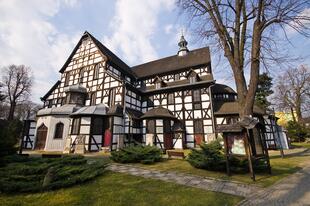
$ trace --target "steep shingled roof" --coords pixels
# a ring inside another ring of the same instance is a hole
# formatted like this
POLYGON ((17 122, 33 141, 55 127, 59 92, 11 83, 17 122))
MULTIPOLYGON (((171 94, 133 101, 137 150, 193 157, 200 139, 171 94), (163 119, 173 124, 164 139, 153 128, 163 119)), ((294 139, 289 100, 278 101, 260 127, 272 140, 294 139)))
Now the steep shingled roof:
POLYGON ((210 64, 211 60, 210 57, 210 52, 208 47, 204 47, 204 48, 197 49, 189 52, 188 53, 187 55, 183 56, 174 55, 169 57, 164 58, 153 61, 132 67, 132 70, 138 78, 144 78, 154 76, 160 74, 168 73, 172 72, 186 68, 202 65, 210 64))
POLYGON ((59 72, 62 73, 64 72, 66 68, 69 64, 72 58, 76 52, 82 42, 83 39, 89 37, 103 54, 107 56, 110 62, 124 73, 132 77, 136 78, 130 67, 125 63, 111 51, 106 47, 99 41, 96 38, 86 31, 85 32, 74 49, 65 63, 59 72))
POLYGON ((162 118, 173 119, 177 119, 170 110, 167 109, 160 106, 161 107, 157 107, 146 112, 145 113, 145 114, 141 116, 141 119, 156 118, 162 118))
MULTIPOLYGON (((232 102, 214 101, 214 105, 213 106, 214 110, 214 114, 217 115, 222 115, 235 114, 239 114, 240 109, 239 105, 237 101, 233 102, 232 102)), ((254 106, 253 112, 254 114, 258 114, 262 115, 267 113, 261 108, 255 105, 254 106)))

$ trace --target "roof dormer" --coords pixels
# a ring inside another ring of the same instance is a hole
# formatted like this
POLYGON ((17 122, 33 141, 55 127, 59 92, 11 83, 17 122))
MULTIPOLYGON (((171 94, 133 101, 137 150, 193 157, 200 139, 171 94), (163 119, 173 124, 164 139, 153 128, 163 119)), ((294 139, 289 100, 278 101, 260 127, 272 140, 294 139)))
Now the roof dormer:
POLYGON ((158 76, 156 76, 153 82, 155 84, 155 88, 158 89, 159 89, 165 86, 165 82, 158 76))
POLYGON ((199 76, 192 68, 187 75, 187 77, 189 80, 191 84, 196 82, 200 80, 199 76))

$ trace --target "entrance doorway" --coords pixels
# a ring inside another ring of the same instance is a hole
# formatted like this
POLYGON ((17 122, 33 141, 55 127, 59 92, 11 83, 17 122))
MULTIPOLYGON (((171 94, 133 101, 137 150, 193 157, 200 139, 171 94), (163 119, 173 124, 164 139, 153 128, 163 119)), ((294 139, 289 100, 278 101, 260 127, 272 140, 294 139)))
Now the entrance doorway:
POLYGON ((36 142, 36 144, 35 149, 38 150, 44 150, 46 141, 48 128, 43 124, 37 129, 36 142))

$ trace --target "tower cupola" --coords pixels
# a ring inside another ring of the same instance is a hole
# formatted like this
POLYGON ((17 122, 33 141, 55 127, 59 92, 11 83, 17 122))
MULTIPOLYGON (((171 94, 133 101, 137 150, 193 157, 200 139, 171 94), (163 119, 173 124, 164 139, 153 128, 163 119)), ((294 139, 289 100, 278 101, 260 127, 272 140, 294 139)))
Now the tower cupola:
POLYGON ((178 44, 179 47, 178 56, 185 56, 189 51, 187 47, 188 42, 186 41, 182 33, 180 40, 178 44))

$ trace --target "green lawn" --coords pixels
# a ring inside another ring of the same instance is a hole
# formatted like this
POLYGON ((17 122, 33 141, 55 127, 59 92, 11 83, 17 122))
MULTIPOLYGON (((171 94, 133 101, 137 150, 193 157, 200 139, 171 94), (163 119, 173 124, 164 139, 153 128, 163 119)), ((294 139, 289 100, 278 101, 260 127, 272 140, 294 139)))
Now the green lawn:
POLYGON ((310 150, 310 143, 300 142, 301 143, 297 142, 294 142, 291 144, 295 147, 300 147, 309 148, 310 150))
POLYGON ((119 173, 107 172, 103 175, 90 182, 69 188, 48 192, 33 194, 8 195, 0 194, 0 205, 11 206, 9 205, 39 206, 46 205, 51 206, 62 205, 86 205, 115 206, 122 205, 126 206, 135 205, 141 206, 150 205, 154 206, 159 205, 180 206, 195 205, 236 205, 242 198, 230 195, 220 193, 210 192, 194 188, 182 186, 157 180, 147 179, 119 173))
MULTIPOLYGON (((256 181, 254 182, 251 180, 249 174, 234 174, 229 177, 223 172, 209 171, 192 167, 186 160, 179 160, 173 159, 169 160, 165 160, 161 162, 150 165, 144 165, 138 164, 138 166, 145 167, 149 169, 153 169, 163 171, 175 171, 195 175, 207 177, 211 177, 221 179, 238 181, 240 182, 254 184, 265 187, 269 186, 273 184, 277 181, 297 171, 302 168, 302 164, 306 161, 310 159, 310 154, 308 153, 305 155, 301 155, 298 153, 289 154, 282 159, 280 156, 278 151, 273 151, 275 152, 271 152, 270 158, 272 169, 272 175, 261 173, 256 175, 256 181)), ((292 151, 289 152, 292 153, 292 151)))

